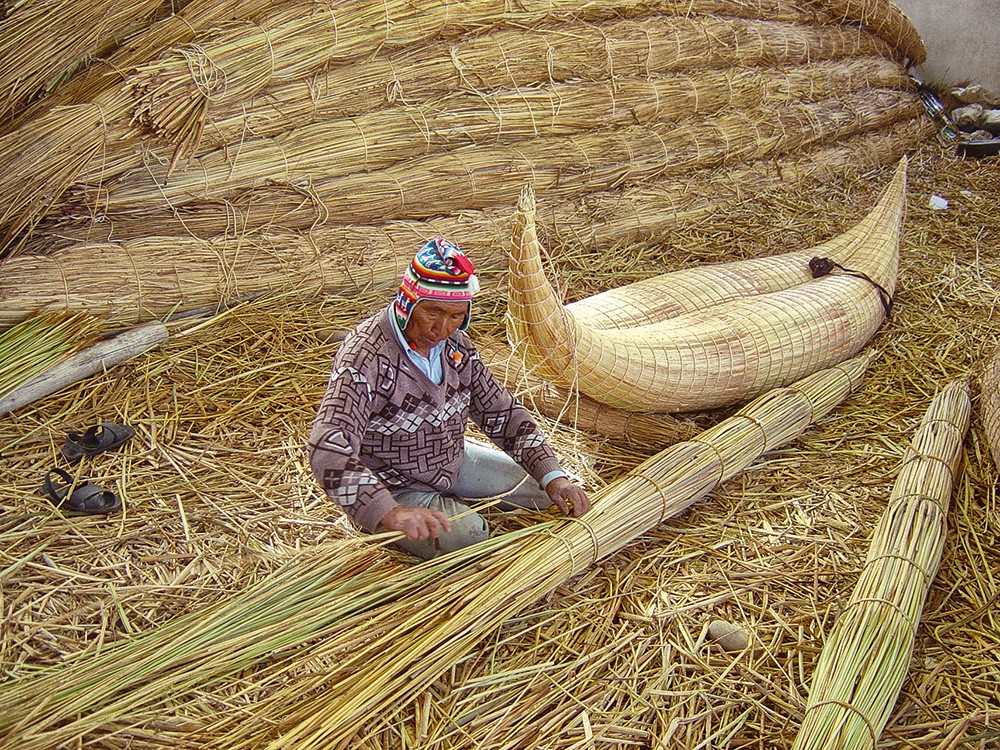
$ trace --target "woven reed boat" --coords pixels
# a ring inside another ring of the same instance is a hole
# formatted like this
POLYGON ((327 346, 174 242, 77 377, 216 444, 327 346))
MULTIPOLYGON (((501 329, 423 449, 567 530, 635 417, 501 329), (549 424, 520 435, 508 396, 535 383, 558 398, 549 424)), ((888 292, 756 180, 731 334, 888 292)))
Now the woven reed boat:
POLYGON ((536 373, 560 386, 571 387, 602 403, 633 411, 687 412, 732 404, 846 359, 861 350, 885 320, 896 281, 899 238, 905 203, 906 162, 904 158, 874 209, 852 229, 816 247, 782 255, 695 268, 664 274, 563 306, 544 273, 535 222, 534 196, 530 188, 523 190, 514 221, 508 313, 508 337, 536 373), (814 277, 809 263, 814 257, 835 262, 833 273, 814 277))

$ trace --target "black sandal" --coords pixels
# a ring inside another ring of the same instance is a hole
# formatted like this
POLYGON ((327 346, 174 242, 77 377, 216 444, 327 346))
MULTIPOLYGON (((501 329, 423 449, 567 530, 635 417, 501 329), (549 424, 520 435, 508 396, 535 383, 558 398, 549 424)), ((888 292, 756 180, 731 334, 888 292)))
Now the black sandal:
POLYGON ((69 433, 61 450, 62 454, 69 462, 74 463, 78 461, 84 456, 93 456, 118 448, 135 435, 135 430, 130 426, 107 422, 103 422, 98 426, 92 426, 82 435, 75 433, 69 433))
POLYGON ((107 514, 121 509, 121 502, 114 492, 95 485, 88 480, 74 487, 72 476, 63 469, 54 468, 47 473, 39 492, 49 497, 57 506, 72 514, 107 514), (54 474, 62 480, 61 484, 52 479, 54 474))

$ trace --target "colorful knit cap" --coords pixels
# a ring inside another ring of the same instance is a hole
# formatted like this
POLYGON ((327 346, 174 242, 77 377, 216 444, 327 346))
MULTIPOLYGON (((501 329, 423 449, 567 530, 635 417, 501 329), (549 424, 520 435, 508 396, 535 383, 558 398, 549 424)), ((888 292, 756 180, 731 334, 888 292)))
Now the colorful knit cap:
POLYGON ((414 305, 421 300, 431 299, 448 302, 465 301, 469 303, 469 311, 459 329, 466 330, 470 321, 472 296, 479 291, 479 284, 472 261, 456 246, 444 238, 437 237, 429 241, 418 251, 405 272, 395 300, 394 310, 401 329, 405 329, 414 305))

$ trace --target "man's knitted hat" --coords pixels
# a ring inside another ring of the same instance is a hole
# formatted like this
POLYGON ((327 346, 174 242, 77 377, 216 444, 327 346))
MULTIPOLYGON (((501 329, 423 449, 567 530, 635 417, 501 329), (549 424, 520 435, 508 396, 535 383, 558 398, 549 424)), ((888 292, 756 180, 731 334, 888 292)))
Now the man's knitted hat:
POLYGON ((471 299, 480 289, 473 263, 459 248, 444 238, 437 237, 429 241, 418 251, 405 272, 394 303, 394 311, 401 329, 405 329, 413 308, 419 301, 429 299, 448 302, 465 301, 469 303, 469 311, 459 329, 464 330, 468 327, 471 313, 471 299))

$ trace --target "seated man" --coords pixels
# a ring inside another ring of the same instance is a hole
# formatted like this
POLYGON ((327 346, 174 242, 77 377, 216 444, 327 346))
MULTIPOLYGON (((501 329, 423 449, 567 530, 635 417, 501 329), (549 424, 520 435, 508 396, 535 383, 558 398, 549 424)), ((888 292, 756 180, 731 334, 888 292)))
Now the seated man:
POLYGON ((555 504, 561 511, 579 517, 591 507, 583 489, 569 480, 528 412, 486 367, 467 334, 472 298, 479 287, 472 262, 454 244, 438 237, 425 244, 410 263, 393 303, 351 330, 335 357, 331 376, 308 441, 311 467, 329 497, 339 504, 356 525, 369 532, 396 530, 406 535, 398 546, 424 559, 487 539, 487 522, 461 500, 501 496, 506 503, 541 510, 555 504), (469 417, 504 452, 464 439, 469 417))

